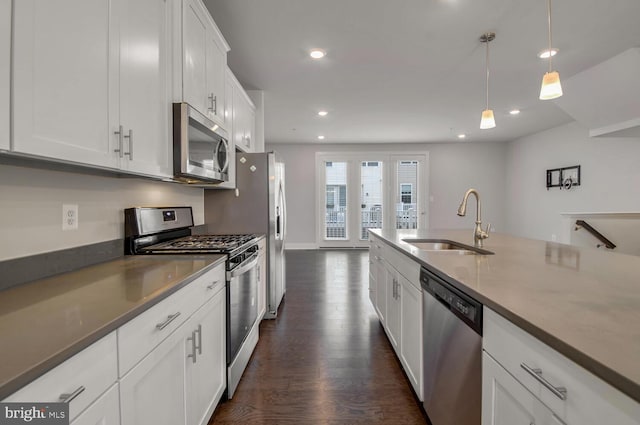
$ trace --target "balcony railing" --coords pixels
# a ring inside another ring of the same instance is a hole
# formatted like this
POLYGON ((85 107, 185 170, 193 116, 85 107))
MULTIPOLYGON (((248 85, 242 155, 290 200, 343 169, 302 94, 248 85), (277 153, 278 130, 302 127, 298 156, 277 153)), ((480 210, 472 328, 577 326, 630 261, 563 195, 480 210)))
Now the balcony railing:
MULTIPOLYGON (((333 209, 327 209, 325 213, 325 226, 326 230, 325 237, 328 239, 346 239, 346 217, 347 213, 345 207, 338 207, 333 209)), ((360 238, 364 240, 368 240, 368 234, 367 229, 374 228, 382 228, 383 222, 382 208, 378 205, 367 206, 361 210, 360 231, 360 238)), ((395 218, 396 229, 416 229, 418 220, 417 213, 417 203, 407 204, 400 203, 396 205, 395 218)))

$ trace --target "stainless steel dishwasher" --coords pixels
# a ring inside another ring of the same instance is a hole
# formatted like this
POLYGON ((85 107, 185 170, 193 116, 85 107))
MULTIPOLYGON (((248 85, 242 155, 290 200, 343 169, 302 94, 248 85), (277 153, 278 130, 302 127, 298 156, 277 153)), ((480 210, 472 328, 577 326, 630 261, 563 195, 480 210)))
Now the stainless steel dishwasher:
POLYGON ((481 421, 481 383, 482 331, 482 304, 452 286, 422 266, 420 278, 423 291, 423 344, 424 348, 423 381, 424 409, 433 425, 479 425, 481 421))

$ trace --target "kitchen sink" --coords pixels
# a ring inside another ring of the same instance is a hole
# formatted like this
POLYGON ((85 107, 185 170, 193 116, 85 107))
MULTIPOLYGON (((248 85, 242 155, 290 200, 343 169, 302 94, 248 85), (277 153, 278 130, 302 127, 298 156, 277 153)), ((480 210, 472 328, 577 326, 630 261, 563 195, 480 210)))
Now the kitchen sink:
POLYGON ((442 239, 401 239, 405 242, 421 250, 428 251, 438 251, 455 253, 461 255, 491 255, 495 253, 484 249, 471 246, 450 240, 442 239))

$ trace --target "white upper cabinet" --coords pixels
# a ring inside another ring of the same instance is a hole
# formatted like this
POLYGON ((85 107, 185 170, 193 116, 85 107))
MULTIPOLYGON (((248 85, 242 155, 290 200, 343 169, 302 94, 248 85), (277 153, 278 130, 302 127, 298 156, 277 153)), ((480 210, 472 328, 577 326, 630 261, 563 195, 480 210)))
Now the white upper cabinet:
POLYGON ((13 114, 14 136, 14 150, 21 153, 104 167, 118 167, 118 157, 114 152, 113 133, 109 124, 110 104, 113 69, 116 65, 110 43, 110 0, 67 0, 49 1, 21 0, 14 2, 14 105, 13 114))
POLYGON ((224 126, 226 56, 229 48, 206 8, 200 0, 183 0, 182 43, 182 99, 211 119, 224 126))
POLYGON ((214 189, 236 189, 236 153, 234 131, 234 124, 233 120, 235 108, 233 104, 234 80, 235 78, 229 68, 226 68, 225 77, 225 98, 223 114, 228 135, 229 133, 228 158, 229 159, 228 170, 229 176, 227 181, 212 187, 214 189))
POLYGON ((171 2, 167 0, 139 0, 133 1, 119 0, 117 17, 119 33, 119 39, 116 47, 119 51, 119 71, 116 75, 119 85, 118 100, 111 115, 111 131, 118 145, 118 155, 121 159, 121 168, 133 172, 158 176, 170 176, 172 171, 170 161, 170 125, 171 104, 169 71, 171 64, 171 2))
POLYGON ((255 152, 255 140, 254 136, 255 130, 255 107, 251 100, 241 85, 232 73, 230 73, 233 87, 233 118, 232 135, 233 141, 236 147, 244 152, 255 152))
POLYGON ((0 149, 10 150, 10 99, 9 95, 10 89, 10 59, 11 27, 11 0, 0 0, 0 57, 3 58, 0 62, 0 149))
POLYGON ((170 140, 169 133, 170 105, 171 5, 170 0, 141 0, 133 2, 122 0, 61 0, 53 2, 27 0, 16 2, 14 28, 14 151, 31 155, 161 177, 170 175, 170 140))
POLYGON ((206 61, 207 63, 207 87, 206 89, 207 99, 211 104, 209 113, 212 118, 217 119, 224 124, 225 88, 225 77, 227 61, 227 50, 221 45, 216 32, 209 31, 207 39, 206 61))

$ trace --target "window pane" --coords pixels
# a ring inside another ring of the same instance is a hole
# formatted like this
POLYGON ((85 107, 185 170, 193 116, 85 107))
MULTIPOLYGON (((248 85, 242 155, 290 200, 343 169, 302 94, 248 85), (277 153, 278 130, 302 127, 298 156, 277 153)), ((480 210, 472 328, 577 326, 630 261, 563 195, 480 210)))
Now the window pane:
POLYGON ((418 161, 397 161, 397 180, 398 184, 396 198, 396 216, 395 220, 397 229, 417 229, 417 193, 416 193, 418 174, 418 161))
POLYGON ((369 161, 367 162, 362 162, 361 173, 361 223, 360 240, 368 240, 368 234, 367 229, 372 228, 382 228, 382 166, 382 162, 369 161))
POLYGON ((347 162, 325 162, 325 180, 326 196, 325 219, 325 239, 339 240, 347 238, 346 218, 347 210, 347 162))

